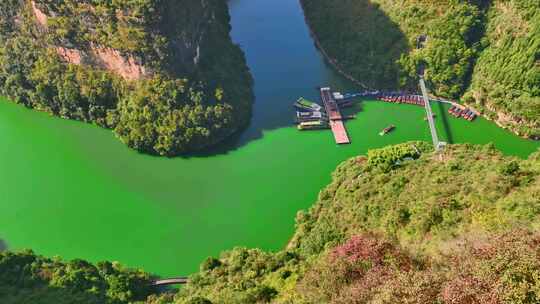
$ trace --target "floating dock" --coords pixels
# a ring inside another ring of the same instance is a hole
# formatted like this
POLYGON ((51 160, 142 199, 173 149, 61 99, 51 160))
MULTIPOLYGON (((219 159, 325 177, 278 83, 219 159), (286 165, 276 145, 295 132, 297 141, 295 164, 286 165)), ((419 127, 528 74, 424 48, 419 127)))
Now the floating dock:
POLYGON ((337 144, 349 144, 350 142, 349 138, 342 120, 333 120, 335 121, 330 121, 330 126, 337 144))
POLYGON ((337 103, 334 99, 331 91, 329 87, 320 88, 321 99, 324 105, 327 114, 329 118, 329 123, 334 136, 335 140, 337 144, 349 144, 350 142, 348 135, 343 122, 343 118, 340 112, 339 107, 337 103))

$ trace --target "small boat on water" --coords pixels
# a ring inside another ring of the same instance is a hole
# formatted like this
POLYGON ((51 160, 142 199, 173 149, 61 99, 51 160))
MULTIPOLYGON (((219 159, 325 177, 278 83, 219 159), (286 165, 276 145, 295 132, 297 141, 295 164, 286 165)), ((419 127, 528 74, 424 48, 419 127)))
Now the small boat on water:
POLYGON ((322 107, 318 104, 314 102, 308 100, 302 97, 300 97, 294 104, 295 107, 303 110, 316 111, 321 111, 322 107))
POLYGON ((473 121, 477 116, 477 113, 470 109, 465 107, 461 106, 452 105, 448 110, 448 112, 452 115, 457 118, 462 118, 469 121, 473 121))
POLYGON ((304 131, 305 130, 312 130, 325 129, 329 128, 329 126, 327 122, 322 120, 317 120, 319 121, 312 121, 302 122, 297 126, 298 130, 304 131))
POLYGON ((393 125, 391 125, 382 130, 382 131, 378 134, 382 136, 387 134, 395 129, 395 126, 393 125))

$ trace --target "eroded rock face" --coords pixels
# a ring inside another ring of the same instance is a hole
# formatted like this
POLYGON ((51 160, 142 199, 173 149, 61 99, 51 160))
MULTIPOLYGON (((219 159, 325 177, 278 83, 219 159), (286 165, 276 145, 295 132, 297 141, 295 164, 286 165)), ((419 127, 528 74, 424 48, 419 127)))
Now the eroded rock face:
POLYGON ((31 1, 31 4, 33 12, 39 25, 45 28, 47 27, 47 23, 48 19, 47 15, 42 12, 37 6, 35 2, 36 1, 31 1))
POLYGON ((65 61, 72 64, 81 64, 82 62, 82 52, 76 49, 72 49, 64 47, 56 47, 56 50, 59 56, 65 61))
POLYGON ((100 66, 122 77, 127 80, 138 80, 148 75, 148 69, 143 65, 132 55, 124 56, 114 49, 97 46, 92 46, 91 51, 92 59, 100 66))
POLYGON ((56 47, 56 50, 59 56, 67 63, 80 65, 81 64, 90 64, 105 69, 118 75, 127 80, 138 80, 149 75, 148 70, 144 65, 140 64, 138 60, 132 55, 124 56, 118 51, 111 48, 102 47, 93 45, 88 52, 82 52, 81 50, 62 47, 56 47))
MULTIPOLYGON (((107 70, 116 74, 127 80, 137 80, 149 75, 148 70, 144 65, 140 63, 141 60, 130 54, 121 54, 119 51, 109 47, 102 46, 97 44, 91 43, 90 48, 85 51, 75 48, 60 46, 55 47, 57 54, 66 62, 72 64, 86 64, 95 66, 107 70)), ((37 24, 43 29, 48 29, 48 23, 49 17, 36 5, 35 1, 31 1, 31 5, 37 24)))
POLYGON ((164 36, 169 43, 161 49, 157 49, 153 46, 149 48, 154 57, 170 58, 165 67, 175 72, 192 72, 197 66, 201 58, 201 43, 205 36, 207 25, 214 21, 216 17, 205 11, 205 1, 195 4, 185 16, 176 16, 167 12, 172 8, 182 4, 162 4, 156 8, 165 11, 160 13, 160 17, 154 20, 138 19, 137 12, 130 12, 128 3, 125 10, 104 13, 83 0, 77 5, 61 9, 56 5, 43 0, 32 0, 30 4, 37 26, 46 34, 58 35, 55 32, 57 25, 51 23, 53 19, 65 17, 74 18, 71 22, 86 30, 86 33, 74 32, 71 36, 53 40, 57 41, 53 47, 63 61, 72 64, 86 64, 112 72, 127 80, 136 80, 150 76, 153 69, 143 62, 152 61, 145 50, 145 58, 140 57, 140 52, 135 50, 139 44, 128 37, 125 41, 133 43, 116 43, 119 47, 101 43, 125 35, 132 35, 126 32, 122 22, 138 23, 140 31, 135 35, 143 35, 148 40, 158 40, 164 36), (93 36, 103 30, 100 26, 103 20, 109 20, 116 19, 117 26, 107 39, 95 40, 91 41, 86 45, 80 45, 80 37, 87 35, 93 36), (72 17, 67 15, 74 10, 81 10, 80 15, 72 17), (169 25, 179 19, 184 27, 169 25), (200 15, 201 18, 193 18, 193 15, 200 15))

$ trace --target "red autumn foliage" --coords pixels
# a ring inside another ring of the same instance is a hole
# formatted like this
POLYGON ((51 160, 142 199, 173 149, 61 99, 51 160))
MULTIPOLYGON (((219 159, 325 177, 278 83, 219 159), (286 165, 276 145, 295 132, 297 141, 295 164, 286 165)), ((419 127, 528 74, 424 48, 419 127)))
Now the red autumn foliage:
POLYGON ((465 304, 540 303, 540 235, 527 231, 518 230, 490 237, 482 242, 469 240, 459 247, 450 255, 435 263, 427 258, 413 263, 413 259, 397 246, 371 235, 362 235, 353 237, 345 243, 335 248, 307 273, 300 287, 307 300, 313 303, 338 303, 342 304, 359 303, 407 303, 426 304, 430 303, 465 304))

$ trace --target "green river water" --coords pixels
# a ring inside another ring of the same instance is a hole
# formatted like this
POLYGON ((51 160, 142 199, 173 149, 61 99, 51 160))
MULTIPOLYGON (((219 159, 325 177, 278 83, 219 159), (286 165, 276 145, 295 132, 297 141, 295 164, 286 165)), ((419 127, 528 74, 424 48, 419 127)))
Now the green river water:
MULTIPOLYGON (((115 138, 111 132, 91 125, 51 117, 2 100, 0 107, 0 236, 12 250, 29 248, 48 256, 58 255, 68 258, 80 257, 94 261, 113 260, 165 276, 189 274, 197 269, 200 262, 206 257, 235 246, 259 247, 268 250, 279 250, 293 233, 295 212, 313 205, 320 189, 330 181, 330 174, 338 164, 349 157, 364 153, 369 149, 411 140, 430 140, 429 134, 422 107, 365 101, 356 119, 346 123, 352 142, 349 146, 336 146, 330 131, 298 132, 292 125, 292 101, 301 96, 317 99, 316 86, 326 84, 346 91, 355 89, 325 65, 309 36, 299 4, 290 0, 231 0, 230 5, 234 39, 244 50, 255 80, 256 103, 251 127, 227 144, 208 155, 169 159, 142 155, 128 149, 115 138), (377 133, 389 124, 396 124, 397 130, 382 138, 377 133)), ((443 118, 445 112, 435 105, 440 136, 455 143, 492 143, 506 154, 524 157, 540 147, 539 143, 523 140, 482 119, 471 123, 451 117, 443 118)))

